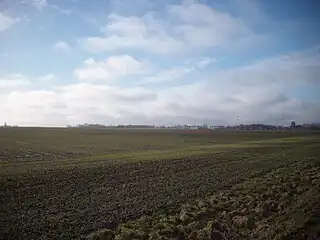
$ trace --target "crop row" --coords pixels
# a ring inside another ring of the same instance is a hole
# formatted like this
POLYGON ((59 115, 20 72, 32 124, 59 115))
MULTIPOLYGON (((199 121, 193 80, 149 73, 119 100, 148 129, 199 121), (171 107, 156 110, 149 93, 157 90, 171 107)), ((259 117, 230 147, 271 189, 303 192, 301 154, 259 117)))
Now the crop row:
POLYGON ((319 206, 320 198, 320 162, 313 158, 304 158, 297 162, 283 165, 271 171, 242 182, 229 189, 225 189, 206 197, 182 205, 174 211, 168 212, 163 211, 151 216, 144 216, 136 220, 121 224, 114 230, 105 229, 94 232, 83 238, 92 240, 123 239, 220 239, 315 239, 318 233, 315 228, 320 226, 319 219, 315 220, 315 215, 319 215, 320 212, 313 212, 319 206))
POLYGON ((43 173, 37 172, 27 175, 11 175, 2 176, 0 189, 1 197, 0 203, 2 215, 0 224, 2 236, 6 239, 42 239, 70 239, 82 234, 86 234, 101 228, 114 228, 119 223, 134 219, 142 215, 150 214, 162 208, 169 209, 175 209, 188 200, 207 196, 220 189, 230 187, 237 183, 246 179, 254 174, 262 174, 280 166, 285 163, 290 163, 299 160, 299 156, 313 156, 313 151, 318 148, 307 145, 299 149, 285 148, 270 148, 240 149, 228 152, 213 154, 209 156, 126 163, 112 164, 97 167, 81 169, 54 170, 43 173))

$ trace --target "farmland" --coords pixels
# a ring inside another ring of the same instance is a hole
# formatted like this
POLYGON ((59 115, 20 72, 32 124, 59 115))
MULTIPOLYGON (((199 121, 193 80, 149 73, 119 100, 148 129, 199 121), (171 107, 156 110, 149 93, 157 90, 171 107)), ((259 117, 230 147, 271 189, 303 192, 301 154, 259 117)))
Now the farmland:
POLYGON ((315 237, 319 230, 320 174, 320 133, 308 131, 261 132, 238 131, 210 131, 109 129, 2 128, 0 132, 0 195, 0 230, 2 239, 93 239, 100 236, 101 239, 168 239, 172 238, 187 239, 302 239, 315 237))

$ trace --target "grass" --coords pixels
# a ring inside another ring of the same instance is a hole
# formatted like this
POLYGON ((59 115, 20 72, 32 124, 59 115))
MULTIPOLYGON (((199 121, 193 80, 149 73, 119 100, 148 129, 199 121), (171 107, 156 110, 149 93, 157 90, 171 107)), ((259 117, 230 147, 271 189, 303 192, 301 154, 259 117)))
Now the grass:
POLYGON ((0 231, 4 239, 73 239, 78 238, 115 239, 165 239, 170 238, 187 239, 203 239, 215 237, 254 239, 265 239, 268 235, 280 239, 298 238, 304 234, 315 234, 318 221, 314 226, 314 218, 319 198, 319 183, 320 135, 316 132, 262 132, 158 130, 96 130, 74 129, 14 128, 0 130, 0 206, 1 218, 0 231), (272 211, 264 217, 264 205, 269 203, 273 198, 280 210, 276 212, 272 211))

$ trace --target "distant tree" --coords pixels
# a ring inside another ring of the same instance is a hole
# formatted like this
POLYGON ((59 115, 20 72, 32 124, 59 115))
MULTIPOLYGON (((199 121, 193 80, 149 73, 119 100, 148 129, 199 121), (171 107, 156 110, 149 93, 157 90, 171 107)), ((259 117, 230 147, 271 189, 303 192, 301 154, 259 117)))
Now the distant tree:
POLYGON ((296 126, 296 125, 295 121, 292 121, 290 127, 295 128, 296 126))
POLYGON ((312 130, 320 130, 320 125, 312 124, 311 124, 309 128, 312 130))

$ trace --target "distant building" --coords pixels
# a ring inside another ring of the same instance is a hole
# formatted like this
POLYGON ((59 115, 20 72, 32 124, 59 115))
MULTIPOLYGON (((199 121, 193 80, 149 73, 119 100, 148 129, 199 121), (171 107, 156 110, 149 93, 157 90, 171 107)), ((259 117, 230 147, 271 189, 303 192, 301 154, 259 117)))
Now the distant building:
POLYGON ((291 128, 295 128, 296 126, 296 125, 295 121, 292 121, 290 126, 291 128))

